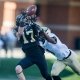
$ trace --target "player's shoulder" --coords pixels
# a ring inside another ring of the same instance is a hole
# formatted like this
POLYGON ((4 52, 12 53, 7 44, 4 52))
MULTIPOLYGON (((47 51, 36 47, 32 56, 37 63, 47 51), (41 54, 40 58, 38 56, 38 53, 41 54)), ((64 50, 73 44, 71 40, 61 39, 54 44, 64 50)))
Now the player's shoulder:
POLYGON ((22 14, 18 14, 16 17, 16 19, 18 19, 22 17, 22 14))

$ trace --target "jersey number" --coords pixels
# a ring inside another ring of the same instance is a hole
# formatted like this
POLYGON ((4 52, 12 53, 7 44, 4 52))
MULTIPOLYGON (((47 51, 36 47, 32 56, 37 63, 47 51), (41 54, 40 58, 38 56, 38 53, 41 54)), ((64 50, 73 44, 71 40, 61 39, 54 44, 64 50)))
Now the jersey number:
POLYGON ((24 42, 25 43, 34 42, 35 40, 33 36, 33 31, 31 30, 26 32, 25 32, 23 36, 24 42))

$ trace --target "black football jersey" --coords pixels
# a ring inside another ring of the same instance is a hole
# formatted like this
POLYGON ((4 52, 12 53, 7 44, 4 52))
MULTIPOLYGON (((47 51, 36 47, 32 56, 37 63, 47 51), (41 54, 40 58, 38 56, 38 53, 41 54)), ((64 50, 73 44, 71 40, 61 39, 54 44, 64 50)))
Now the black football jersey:
POLYGON ((39 34, 40 30, 38 28, 36 24, 32 24, 30 25, 26 25, 24 30, 24 34, 20 37, 20 43, 23 44, 29 44, 29 45, 34 42, 37 42, 35 43, 39 44, 39 34))

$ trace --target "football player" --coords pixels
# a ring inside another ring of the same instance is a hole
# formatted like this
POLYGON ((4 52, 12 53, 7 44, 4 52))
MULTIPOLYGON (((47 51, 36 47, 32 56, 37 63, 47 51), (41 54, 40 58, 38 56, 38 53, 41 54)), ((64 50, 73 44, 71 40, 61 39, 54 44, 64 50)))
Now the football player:
POLYGON ((54 79, 55 80, 61 80, 61 77, 60 79, 59 74, 63 71, 66 66, 68 66, 72 68, 76 73, 80 75, 80 63, 77 57, 77 54, 66 46, 66 45, 62 43, 58 37, 53 33, 51 33, 50 29, 47 29, 46 33, 48 34, 45 34, 46 40, 41 42, 40 42, 42 47, 47 50, 54 54, 57 58, 57 61, 54 62, 52 67, 51 74, 51 75, 54 79))
POLYGON ((17 22, 16 20, 17 26, 16 31, 16 35, 18 39, 22 45, 22 49, 23 51, 26 55, 26 57, 21 60, 17 65, 15 69, 16 72, 19 80, 26 80, 26 79, 23 73, 23 70, 26 69, 34 64, 36 64, 40 71, 43 77, 47 80, 52 80, 51 76, 48 74, 47 64, 45 58, 44 54, 44 50, 39 44, 39 34, 40 30, 38 29, 36 24, 34 23, 36 19, 35 10, 36 12, 36 7, 37 6, 33 5, 28 7, 26 12, 24 12, 17 17, 17 22), (26 13, 28 14, 25 14, 26 13))

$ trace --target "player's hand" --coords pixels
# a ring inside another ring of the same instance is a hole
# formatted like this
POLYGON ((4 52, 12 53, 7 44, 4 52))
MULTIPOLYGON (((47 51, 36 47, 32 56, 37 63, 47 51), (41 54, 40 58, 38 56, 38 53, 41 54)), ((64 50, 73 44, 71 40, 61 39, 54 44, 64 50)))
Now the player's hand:
POLYGON ((19 27, 18 32, 19 37, 20 36, 23 35, 24 31, 24 27, 19 27))
POLYGON ((23 27, 19 27, 18 30, 18 32, 16 32, 16 36, 19 41, 20 39, 20 38, 24 33, 24 28, 23 27))
POLYGON ((18 32, 16 34, 17 39, 20 40, 20 36, 18 32))

